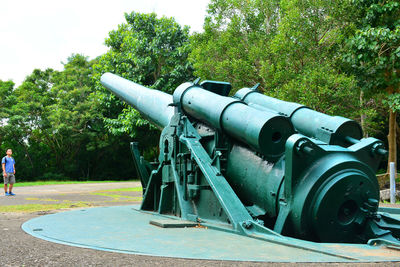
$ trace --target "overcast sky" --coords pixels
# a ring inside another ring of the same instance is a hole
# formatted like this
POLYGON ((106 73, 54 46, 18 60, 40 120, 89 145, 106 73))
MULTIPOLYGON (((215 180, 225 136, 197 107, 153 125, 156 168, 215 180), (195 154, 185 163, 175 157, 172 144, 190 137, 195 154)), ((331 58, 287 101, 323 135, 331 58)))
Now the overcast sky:
POLYGON ((209 0, 115 0, 111 1, 99 0, 0 0, 0 80, 13 80, 18 86, 24 78, 32 72, 34 68, 52 68, 62 70, 62 63, 73 53, 82 53, 91 59, 107 51, 104 41, 110 31, 117 28, 118 24, 125 22, 124 13, 133 11, 145 13, 155 12, 160 16, 174 17, 182 25, 189 25, 192 31, 201 31, 209 0))

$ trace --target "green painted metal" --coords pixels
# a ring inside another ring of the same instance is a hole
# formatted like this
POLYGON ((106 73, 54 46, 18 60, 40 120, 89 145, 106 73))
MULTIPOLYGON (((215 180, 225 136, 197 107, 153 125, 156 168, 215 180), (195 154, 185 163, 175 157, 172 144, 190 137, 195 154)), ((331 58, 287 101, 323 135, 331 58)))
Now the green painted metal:
POLYGON ((184 83, 177 88, 173 94, 174 102, 184 113, 192 117, 209 124, 213 127, 243 142, 262 154, 269 159, 273 160, 282 156, 284 151, 285 141, 288 137, 294 133, 293 127, 287 118, 274 112, 257 110, 236 99, 219 95, 205 89, 199 85, 188 83, 184 83))
POLYGON ((104 86, 113 91, 118 97, 134 106, 142 115, 152 121, 157 126, 163 128, 168 125, 173 114, 173 108, 168 105, 172 102, 172 96, 157 90, 150 89, 138 84, 129 81, 111 73, 104 73, 101 78, 101 82, 104 86))
POLYGON ((137 174, 140 179, 142 185, 143 193, 145 193, 149 180, 149 172, 151 169, 151 165, 146 161, 144 159, 140 154, 138 146, 138 142, 131 142, 130 145, 132 155, 135 167, 137 174))
POLYGON ((240 235, 207 227, 192 227, 182 228, 178 218, 155 213, 140 211, 137 206, 118 206, 116 207, 100 207, 68 211, 36 217, 24 223, 21 228, 29 234, 45 240, 61 244, 113 252, 135 254, 196 259, 273 262, 335 262, 352 263, 385 261, 393 265, 395 261, 400 261, 400 252, 396 247, 388 246, 372 246, 364 244, 348 244, 314 243, 297 239, 269 235, 266 239, 260 239, 258 233, 254 232, 248 236, 240 235), (177 225, 172 228, 164 228, 151 224, 150 221, 167 222, 166 227, 172 227, 175 220, 177 225))
MULTIPOLYGON (((320 242, 364 244, 400 247, 400 221, 389 214, 378 211, 379 189, 375 173, 385 152, 382 141, 372 138, 361 139, 362 133, 358 124, 346 118, 329 116, 312 110, 299 104, 286 102, 261 95, 253 89, 241 89, 233 98, 229 97, 230 85, 222 82, 184 83, 177 88, 172 97, 162 93, 160 105, 156 105, 159 93, 135 84, 109 74, 105 74, 108 79, 103 84, 154 121, 163 127, 160 139, 159 164, 150 173, 141 209, 159 214, 175 216, 213 228, 284 245, 318 251, 320 242), (169 113, 173 106, 173 115, 169 113)), ((334 256, 336 252, 325 247, 323 253, 334 256)))
POLYGON ((259 93, 255 88, 242 88, 235 95, 235 97, 254 107, 262 110, 269 109, 284 115, 290 117, 291 121, 298 132, 309 137, 318 139, 326 143, 334 145, 342 145, 347 146, 352 143, 348 137, 358 140, 362 138, 363 134, 360 125, 354 121, 343 117, 337 116, 333 117, 313 110, 301 104, 279 100, 259 93))

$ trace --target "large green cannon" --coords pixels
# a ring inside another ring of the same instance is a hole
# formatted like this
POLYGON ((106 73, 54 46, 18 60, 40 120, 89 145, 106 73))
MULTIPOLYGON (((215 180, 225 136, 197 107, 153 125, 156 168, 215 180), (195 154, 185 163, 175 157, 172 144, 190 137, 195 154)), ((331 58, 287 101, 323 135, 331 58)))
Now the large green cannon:
MULTIPOLYGON (((286 102, 260 94, 255 88, 245 88, 238 91, 234 97, 228 97, 232 85, 224 82, 206 81, 181 84, 171 95, 139 85, 107 72, 100 78, 103 85, 139 111, 143 115, 162 129, 159 146, 160 152, 157 164, 149 164, 140 157, 136 144, 131 145, 137 171, 142 181, 144 192, 141 210, 153 212, 167 216, 177 216, 183 220, 196 222, 202 225, 270 241, 294 245, 298 239, 321 242, 400 245, 400 222, 379 209, 379 187, 375 174, 380 162, 386 153, 382 142, 374 138, 364 138, 360 127, 355 121, 341 117, 332 117, 296 103, 286 102)), ((308 246, 306 241, 301 246, 308 246)))

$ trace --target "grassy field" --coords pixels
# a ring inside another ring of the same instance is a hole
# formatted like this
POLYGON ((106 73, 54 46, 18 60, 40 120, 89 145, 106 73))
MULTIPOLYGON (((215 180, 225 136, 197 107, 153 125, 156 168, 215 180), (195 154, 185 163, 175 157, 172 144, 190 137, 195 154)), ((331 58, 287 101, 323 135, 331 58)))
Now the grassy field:
POLYGON ((48 204, 32 204, 18 205, 0 206, 0 212, 30 212, 47 211, 65 209, 88 207, 93 206, 89 203, 85 202, 76 202, 72 203, 68 203, 48 204))
MULTIPOLYGON (((92 192, 88 192, 88 194, 96 196, 108 197, 108 200, 74 201, 66 199, 58 199, 57 196, 51 196, 54 198, 45 197, 41 196, 35 197, 28 197, 24 199, 28 202, 26 204, 16 205, 0 205, 0 212, 39 212, 61 210, 86 207, 91 207, 105 204, 114 202, 135 203, 142 201, 142 196, 126 195, 118 192, 141 192, 143 187, 139 186, 140 187, 122 188, 110 189, 104 190, 100 190, 92 192), (46 204, 42 203, 31 203, 37 201, 46 202, 46 204)), ((44 184, 51 184, 49 181, 44 184)), ((34 185, 39 185, 38 183, 34 183, 34 185)), ((32 186, 32 183, 28 184, 32 186)))
POLYGON ((15 183, 15 187, 33 186, 48 185, 68 184, 81 184, 100 183, 107 183, 126 182, 134 182, 138 180, 129 180, 119 181, 107 180, 105 181, 45 181, 25 182, 19 182, 15 183))

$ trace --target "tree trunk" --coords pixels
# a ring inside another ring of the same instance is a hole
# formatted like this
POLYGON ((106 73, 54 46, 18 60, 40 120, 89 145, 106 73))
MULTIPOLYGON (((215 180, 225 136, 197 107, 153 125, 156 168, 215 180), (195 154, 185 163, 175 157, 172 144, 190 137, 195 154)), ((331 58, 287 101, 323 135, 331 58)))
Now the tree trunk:
MULTIPOLYGON (((366 118, 366 114, 362 111, 361 115, 360 116, 360 122, 361 126, 364 136, 364 137, 368 137, 368 134, 366 130, 365 122, 366 118)), ((363 110, 364 102, 364 91, 362 90, 360 90, 360 98, 359 96, 360 106, 361 110, 363 110)))
POLYGON ((34 177, 36 174, 36 172, 35 167, 32 160, 27 147, 22 141, 18 141, 19 144, 24 148, 26 156, 27 156, 31 166, 34 177))
POLYGON ((396 140, 397 144, 400 144, 400 128, 397 122, 396 125, 396 140))

